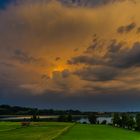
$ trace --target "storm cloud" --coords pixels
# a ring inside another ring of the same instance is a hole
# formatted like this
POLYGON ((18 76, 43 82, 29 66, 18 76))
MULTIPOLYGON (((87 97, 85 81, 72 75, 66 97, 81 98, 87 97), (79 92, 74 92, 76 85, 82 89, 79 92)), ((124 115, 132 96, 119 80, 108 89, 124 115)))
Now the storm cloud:
POLYGON ((123 104, 127 110, 130 106, 139 108, 140 104, 138 103, 140 87, 140 53, 139 30, 140 24, 139 15, 140 3, 138 0, 134 1, 130 0, 97 0, 92 0, 88 1, 84 0, 75 1, 55 0, 26 0, 28 1, 22 0, 20 1, 14 0, 5 4, 0 11, 0 94, 0 103, 8 103, 20 105, 32 105, 39 104, 36 106, 55 108, 74 108, 98 110, 102 108, 103 110, 120 109, 123 104))

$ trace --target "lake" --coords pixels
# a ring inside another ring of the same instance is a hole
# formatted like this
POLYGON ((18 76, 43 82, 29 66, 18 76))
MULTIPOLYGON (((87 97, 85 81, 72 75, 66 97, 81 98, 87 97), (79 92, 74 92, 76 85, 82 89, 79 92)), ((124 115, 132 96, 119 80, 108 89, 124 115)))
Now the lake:
MULTIPOLYGON (((101 123, 100 124, 105 120, 107 124, 111 124, 112 122, 112 117, 97 117, 97 122, 101 123)), ((80 123, 85 123, 90 124, 89 119, 88 121, 88 117, 82 117, 78 120, 76 121, 80 123)))

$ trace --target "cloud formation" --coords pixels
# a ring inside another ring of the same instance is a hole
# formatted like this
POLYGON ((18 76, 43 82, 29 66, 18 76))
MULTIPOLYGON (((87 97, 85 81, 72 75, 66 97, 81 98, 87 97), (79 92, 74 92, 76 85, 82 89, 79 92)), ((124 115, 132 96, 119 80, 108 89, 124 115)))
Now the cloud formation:
MULTIPOLYGON (((43 101, 43 105, 47 101, 53 106, 56 101, 58 105, 64 98, 65 102, 69 101, 69 108, 72 103, 82 106, 83 102, 87 105, 89 100, 94 101, 96 106, 103 102, 100 106, 109 106, 108 100, 122 100, 122 105, 124 99, 127 98, 129 103, 133 93, 136 94, 132 101, 135 102, 139 98, 140 84, 140 77, 138 76, 140 71, 140 53, 139 30, 140 24, 139 15, 140 1, 123 0, 117 1, 112 0, 106 1, 83 1, 74 1, 77 4, 73 6, 65 1, 52 0, 54 1, 45 0, 37 1, 29 0, 27 1, 16 1, 16 6, 14 3, 7 6, 6 9, 0 10, 0 45, 0 80, 0 95, 4 101, 9 102, 5 99, 11 100, 15 100, 22 97, 39 102, 43 101), (16 95, 15 99, 13 99, 13 95, 16 95), (53 102, 54 103, 50 103, 49 100, 53 102), (77 2, 82 2, 78 4, 77 2)), ((65 106, 63 102, 60 107, 65 106)))
POLYGON ((131 24, 124 26, 120 26, 117 30, 118 33, 122 34, 123 33, 127 33, 133 30, 136 26, 136 24, 135 23, 131 23, 131 24))

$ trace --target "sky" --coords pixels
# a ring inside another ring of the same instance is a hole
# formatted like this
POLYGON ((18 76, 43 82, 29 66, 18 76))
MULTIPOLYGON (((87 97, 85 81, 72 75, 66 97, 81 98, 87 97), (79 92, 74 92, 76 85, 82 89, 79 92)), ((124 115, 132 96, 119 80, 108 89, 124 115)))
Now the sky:
POLYGON ((25 0, 0 0, 0 104, 7 104, 42 108, 65 109, 77 109, 85 111, 140 111, 140 27, 140 0, 25 0))

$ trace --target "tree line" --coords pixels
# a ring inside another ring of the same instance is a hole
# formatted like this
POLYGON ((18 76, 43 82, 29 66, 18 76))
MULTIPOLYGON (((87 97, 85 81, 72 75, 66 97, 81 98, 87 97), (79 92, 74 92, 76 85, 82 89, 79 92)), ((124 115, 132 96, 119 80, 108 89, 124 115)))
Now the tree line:
POLYGON ((40 115, 66 115, 70 114, 77 115, 81 115, 84 113, 78 110, 62 110, 46 109, 41 109, 26 107, 15 106, 5 105, 0 105, 0 115, 35 115, 33 114, 40 115))
MULTIPOLYGON (((89 112, 85 111, 87 112, 76 110, 71 109, 67 110, 62 110, 46 109, 42 109, 27 107, 16 106, 4 105, 0 105, 0 115, 34 115, 32 114, 41 115, 62 115, 60 116, 65 115, 70 115, 68 114, 77 115, 88 115, 92 113, 93 113, 93 112, 89 112)), ((104 112, 104 115, 109 114, 110 116, 110 113, 108 112, 104 112)), ((94 112, 96 114, 98 115, 98 112, 94 112)))
POLYGON ((125 113, 114 113, 113 120, 113 125, 117 127, 127 128, 131 130, 136 130, 140 131, 140 113, 137 113, 135 116, 131 114, 125 113))

